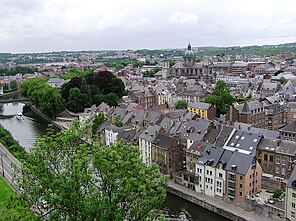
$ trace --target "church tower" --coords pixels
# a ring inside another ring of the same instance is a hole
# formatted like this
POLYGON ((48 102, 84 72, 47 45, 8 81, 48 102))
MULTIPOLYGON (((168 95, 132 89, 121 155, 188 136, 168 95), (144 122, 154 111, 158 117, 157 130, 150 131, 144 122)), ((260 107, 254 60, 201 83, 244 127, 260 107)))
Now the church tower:
POLYGON ((194 51, 192 49, 190 42, 189 42, 187 47, 187 51, 185 52, 184 59, 184 63, 187 67, 191 67, 195 64, 196 60, 196 57, 194 51))

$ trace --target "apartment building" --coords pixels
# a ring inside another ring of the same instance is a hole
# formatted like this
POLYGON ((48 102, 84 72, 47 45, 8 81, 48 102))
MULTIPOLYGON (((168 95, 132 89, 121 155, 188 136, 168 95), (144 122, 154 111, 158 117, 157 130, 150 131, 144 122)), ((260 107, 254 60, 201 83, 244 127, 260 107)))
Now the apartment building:
POLYGON ((211 120, 213 120, 216 116, 216 109, 212 104, 201 102, 192 102, 194 103, 189 103, 187 109, 190 112, 195 113, 201 117, 202 118, 207 118, 211 120))

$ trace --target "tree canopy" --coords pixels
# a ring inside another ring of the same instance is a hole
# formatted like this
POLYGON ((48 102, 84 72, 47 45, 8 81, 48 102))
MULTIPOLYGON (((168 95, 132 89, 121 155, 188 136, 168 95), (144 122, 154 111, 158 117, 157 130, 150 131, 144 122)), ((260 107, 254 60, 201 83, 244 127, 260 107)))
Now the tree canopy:
POLYGON ((141 162, 138 147, 125 144, 120 142, 107 148, 100 140, 90 140, 87 134, 88 128, 84 128, 80 127, 78 122, 75 122, 70 129, 58 134, 50 130, 47 135, 37 141, 36 146, 31 152, 21 169, 20 186, 23 190, 21 197, 25 205, 31 208, 35 208, 36 213, 40 216, 45 216, 49 220, 135 220, 146 220, 157 216, 157 207, 162 204, 165 198, 166 192, 167 177, 161 174, 157 166, 153 165, 148 167, 141 162))
POLYGON ((80 104, 81 108, 77 108, 82 110, 86 107, 90 106, 94 103, 97 105, 104 101, 111 106, 117 106, 118 101, 125 93, 125 88, 124 84, 121 79, 118 78, 110 72, 106 71, 96 73, 92 73, 88 75, 84 78, 80 77, 74 77, 67 83, 62 86, 62 90, 61 92, 63 97, 66 101, 68 103, 67 107, 72 111, 77 112, 73 107, 74 107, 80 104), (70 97, 70 91, 74 88, 78 88, 84 96, 84 101, 80 102, 73 101, 73 96, 70 97), (71 103, 71 105, 68 104, 71 103))
POLYGON ((210 103, 216 106, 216 112, 217 116, 220 116, 220 114, 225 114, 227 111, 229 107, 235 100, 235 98, 231 95, 229 90, 225 82, 220 80, 216 82, 215 88, 210 96, 207 97, 203 100, 207 103, 210 103))
POLYGON ((22 95, 30 99, 41 111, 41 112, 50 117, 53 117, 60 113, 65 109, 65 105, 61 95, 60 93, 50 86, 46 84, 46 79, 36 78, 25 80, 21 86, 21 91, 22 95))
POLYGON ((188 105, 186 101, 184 100, 179 100, 176 105, 176 109, 186 109, 188 105))

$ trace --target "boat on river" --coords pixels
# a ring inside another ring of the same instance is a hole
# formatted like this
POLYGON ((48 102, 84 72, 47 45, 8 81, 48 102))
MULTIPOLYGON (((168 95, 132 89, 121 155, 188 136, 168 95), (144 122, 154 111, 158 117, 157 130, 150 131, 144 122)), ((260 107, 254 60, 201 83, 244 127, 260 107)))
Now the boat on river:
POLYGON ((20 112, 19 111, 16 115, 16 118, 19 120, 24 120, 24 117, 22 113, 20 112))

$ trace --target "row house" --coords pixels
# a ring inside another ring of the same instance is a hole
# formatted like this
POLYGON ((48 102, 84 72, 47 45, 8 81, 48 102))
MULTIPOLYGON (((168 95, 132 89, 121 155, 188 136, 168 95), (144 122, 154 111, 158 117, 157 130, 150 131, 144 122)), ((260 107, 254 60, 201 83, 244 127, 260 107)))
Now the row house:
POLYGON ((214 105, 208 103, 200 102, 192 102, 194 103, 189 103, 187 109, 190 112, 195 113, 201 118, 207 118, 211 120, 215 119, 216 115, 216 109, 214 105))
POLYGON ((258 147, 256 153, 257 158, 262 168, 265 177, 279 181, 288 180, 292 172, 294 165, 294 161, 296 158, 296 143, 291 141, 282 140, 273 138, 263 138, 258 147))
POLYGON ((162 128, 160 126, 156 125, 152 126, 148 126, 139 136, 139 146, 141 158, 143 163, 147 165, 151 165, 152 163, 152 144, 155 140, 158 135, 161 131, 162 128))
POLYGON ((188 148, 186 148, 185 154, 185 158, 186 166, 185 170, 182 174, 182 184, 187 187, 193 190, 196 190, 196 184, 198 184, 198 181, 196 175, 196 167, 198 158, 200 157, 205 147, 206 143, 202 142, 195 142, 188 148))
POLYGON ((226 171, 225 169, 232 155, 232 152, 224 149, 220 147, 216 147, 211 145, 207 145, 207 146, 203 152, 201 157, 197 160, 196 169, 196 173, 198 182, 196 184, 196 191, 213 197, 217 196, 223 198, 225 194, 226 184, 225 185, 226 175, 226 171))
POLYGON ((254 156, 235 151, 232 155, 227 165, 226 170, 227 171, 226 176, 226 189, 225 193, 226 199, 236 202, 243 202, 245 199, 258 193, 261 191, 261 182, 262 170, 260 165, 254 156))
POLYGON ((114 125, 110 124, 105 127, 104 136, 106 146, 111 146, 109 145, 115 144, 120 140, 124 142, 125 143, 131 143, 133 140, 136 134, 136 130, 128 127, 117 127, 114 125))
POLYGON ((158 135, 152 143, 152 162, 157 164, 160 170, 160 172, 171 175, 181 171, 183 168, 184 153, 184 149, 185 147, 180 143, 178 138, 167 136, 169 135, 162 134, 158 134, 158 135))
POLYGON ((250 124, 254 127, 263 128, 265 128, 265 111, 263 105, 257 100, 253 101, 247 101, 244 103, 231 106, 226 115, 226 120, 231 124, 232 124, 237 121, 243 123, 250 124))
POLYGON ((155 103, 156 101, 156 105, 163 105, 165 104, 169 106, 172 104, 172 95, 169 91, 164 85, 160 84, 161 85, 157 85, 153 90, 154 93, 156 97, 155 103))

